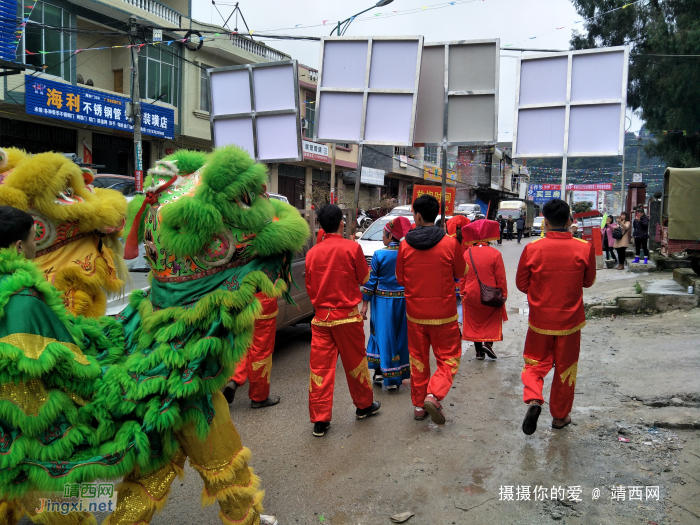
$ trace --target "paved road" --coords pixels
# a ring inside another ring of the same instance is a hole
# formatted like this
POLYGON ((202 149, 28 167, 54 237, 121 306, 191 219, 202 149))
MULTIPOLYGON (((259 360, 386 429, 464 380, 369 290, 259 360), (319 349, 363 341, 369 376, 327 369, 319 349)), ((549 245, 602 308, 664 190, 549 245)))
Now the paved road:
MULTIPOLYGON (((521 245, 508 241, 501 247, 508 276, 510 321, 504 326, 504 341, 495 345, 499 360, 475 361, 473 347, 465 342, 460 370, 446 403, 448 422, 442 429, 413 419, 408 385, 392 393, 375 387, 375 398, 383 401, 379 416, 357 422, 340 363, 336 376, 333 426, 324 438, 313 438, 308 413, 308 363, 311 332, 308 324, 279 331, 273 362, 272 393, 283 396, 279 406, 252 411, 247 398, 247 385, 239 390, 230 414, 253 458, 252 464, 266 489, 265 510, 276 515, 282 524, 389 524, 390 515, 406 511, 415 513, 408 524, 518 523, 617 524, 666 522, 677 515, 680 523, 693 516, 667 503, 676 489, 687 482, 688 496, 698 493, 697 473, 700 465, 691 455, 680 457, 677 445, 687 438, 662 429, 655 435, 667 448, 635 446, 622 447, 617 435, 619 424, 628 425, 627 435, 633 439, 648 439, 635 410, 649 409, 629 397, 664 385, 664 392, 697 391, 698 358, 697 339, 700 334, 700 312, 631 318, 623 322, 608 320, 591 321, 584 330, 575 404, 572 416, 576 425, 561 431, 552 431, 546 406, 536 435, 524 436, 519 428, 524 414, 520 373, 527 316, 516 312, 526 307, 526 297, 515 288, 515 269, 526 238, 521 245), (529 486, 533 491, 536 486, 583 486, 582 503, 547 501, 500 501, 501 486, 529 486), (609 489, 612 484, 651 486, 661 485, 661 501, 611 502, 609 489), (591 494, 594 487, 602 488, 601 500, 593 501, 591 494), (655 367, 659 353, 665 353, 665 367, 655 367), (635 379, 645 372, 644 385, 635 379), (677 385, 677 371, 685 371, 677 385)), ((217 507, 200 508, 202 481, 188 465, 185 480, 174 483, 168 505, 151 523, 218 525, 217 507)), ((629 275, 611 270, 600 274, 598 288, 633 287, 629 275)), ((689 435, 697 442, 697 431, 689 435)))

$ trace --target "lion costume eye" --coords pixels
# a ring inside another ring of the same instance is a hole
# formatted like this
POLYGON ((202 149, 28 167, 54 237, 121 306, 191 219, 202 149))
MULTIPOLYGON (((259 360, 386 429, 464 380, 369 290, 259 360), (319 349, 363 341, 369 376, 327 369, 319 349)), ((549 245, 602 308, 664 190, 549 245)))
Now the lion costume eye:
POLYGON ((235 199, 238 206, 244 209, 249 209, 252 205, 253 200, 255 199, 255 193, 244 192, 244 193, 241 199, 235 199))

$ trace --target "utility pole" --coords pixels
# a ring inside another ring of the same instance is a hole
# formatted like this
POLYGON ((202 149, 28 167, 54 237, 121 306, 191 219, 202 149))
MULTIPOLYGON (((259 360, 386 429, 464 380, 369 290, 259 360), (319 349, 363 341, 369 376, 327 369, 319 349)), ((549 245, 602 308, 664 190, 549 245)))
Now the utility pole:
POLYGON ((135 160, 134 169, 136 192, 143 192, 143 174, 142 151, 141 125, 140 104, 140 95, 139 72, 137 38, 139 36, 138 31, 140 27, 137 17, 131 16, 129 20, 130 32, 131 55, 132 85, 131 93, 132 97, 132 110, 134 142, 134 152, 135 160))

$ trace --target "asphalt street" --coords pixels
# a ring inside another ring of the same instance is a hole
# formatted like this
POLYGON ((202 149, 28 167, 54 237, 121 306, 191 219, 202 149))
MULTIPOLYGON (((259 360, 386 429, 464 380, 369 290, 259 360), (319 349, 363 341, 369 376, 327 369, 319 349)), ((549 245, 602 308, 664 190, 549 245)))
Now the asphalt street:
MULTIPOLYGON (((536 434, 525 437, 520 428, 525 409, 520 375, 527 322, 527 298, 515 288, 515 271, 523 245, 511 240, 500 247, 507 271, 509 320, 504 326, 504 341, 493 345, 499 360, 475 361, 473 345, 463 342, 463 359, 452 390, 444 402, 448 420, 444 427, 413 419, 408 381, 395 393, 375 387, 375 398, 383 403, 378 416, 357 422, 340 361, 337 369, 332 427, 324 438, 314 438, 308 412, 310 325, 299 325, 278 332, 273 362, 271 393, 282 397, 279 406, 255 410, 250 408, 246 386, 240 388, 229 412, 245 444, 253 451, 252 464, 266 491, 265 512, 276 515, 281 525, 318 523, 378 525, 391 523, 390 516, 404 512, 414 513, 407 524, 518 523, 616 524, 637 523, 697 523, 698 466, 699 450, 690 448, 686 442, 698 442, 696 431, 655 430, 653 436, 638 418, 640 410, 654 410, 631 398, 662 386, 670 393, 697 389, 699 314, 695 311, 615 320, 593 320, 584 328, 572 424, 562 431, 551 430, 551 417, 545 404, 536 434), (612 486, 660 486, 659 500, 644 498, 640 501, 612 500, 612 486), (519 486, 531 494, 546 487, 548 498, 537 501, 519 486), (666 353, 666 367, 656 367, 658 352, 666 353), (580 501, 571 501, 571 487, 580 487, 580 501), (619 442, 620 434, 632 438, 630 443, 619 442), (505 496, 511 487, 512 501, 505 496)), ((200 508, 201 479, 189 465, 184 480, 175 481, 166 508, 152 520, 152 524, 220 524, 216 506, 200 508)), ((593 290, 630 286, 634 283, 626 272, 602 270, 593 290)), ((545 380, 545 400, 548 396, 552 373, 545 380)))

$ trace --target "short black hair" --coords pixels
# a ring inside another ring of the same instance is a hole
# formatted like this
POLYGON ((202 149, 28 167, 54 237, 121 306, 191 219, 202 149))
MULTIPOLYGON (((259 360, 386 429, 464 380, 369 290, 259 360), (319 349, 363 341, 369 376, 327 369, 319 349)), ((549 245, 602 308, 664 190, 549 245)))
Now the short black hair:
POLYGON ((18 241, 27 241, 34 225, 34 219, 30 214, 16 208, 9 206, 0 206, 0 248, 7 248, 18 241))
POLYGON ((420 213, 420 214, 424 221, 434 223, 440 209, 440 205, 434 196, 427 194, 423 194, 416 199, 413 203, 413 209, 414 213, 420 213))
POLYGON ((340 223, 343 218, 341 209, 336 204, 329 204, 324 206, 323 206, 319 212, 318 219, 323 230, 327 233, 337 233, 340 223))
POLYGON ((544 204, 543 211, 544 216, 552 228, 565 228, 570 216, 570 207, 566 202, 560 199, 553 199, 544 204))

